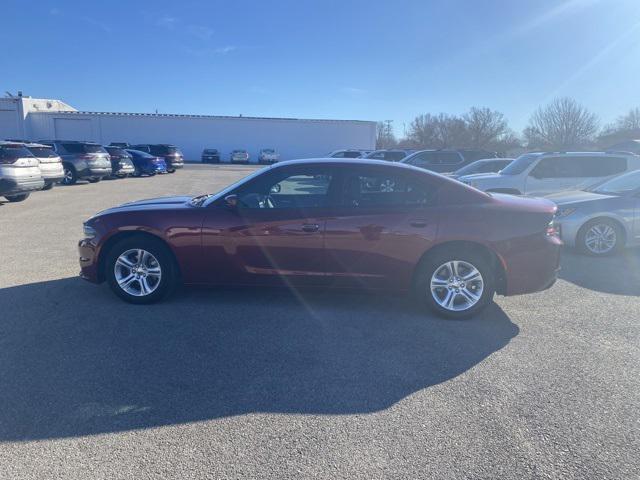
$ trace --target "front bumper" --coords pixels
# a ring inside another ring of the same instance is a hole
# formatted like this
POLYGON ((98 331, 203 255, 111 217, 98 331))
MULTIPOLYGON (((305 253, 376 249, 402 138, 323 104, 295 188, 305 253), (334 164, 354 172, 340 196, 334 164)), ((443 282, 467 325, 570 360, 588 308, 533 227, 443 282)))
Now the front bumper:
POLYGON ((230 162, 233 163, 247 163, 249 162, 249 158, 247 157, 231 157, 230 162))
POLYGON ((98 260, 96 245, 89 239, 83 239, 79 241, 78 247, 80 268, 80 277, 93 283, 100 283, 98 265, 97 258, 98 260))

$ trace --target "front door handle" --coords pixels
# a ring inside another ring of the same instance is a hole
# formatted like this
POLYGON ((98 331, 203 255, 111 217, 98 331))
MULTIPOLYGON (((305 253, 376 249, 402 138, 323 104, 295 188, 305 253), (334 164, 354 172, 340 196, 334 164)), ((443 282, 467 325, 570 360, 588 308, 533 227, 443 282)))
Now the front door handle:
POLYGON ((318 224, 303 224, 302 226, 302 230, 305 232, 311 233, 316 232, 320 229, 320 225, 318 224))

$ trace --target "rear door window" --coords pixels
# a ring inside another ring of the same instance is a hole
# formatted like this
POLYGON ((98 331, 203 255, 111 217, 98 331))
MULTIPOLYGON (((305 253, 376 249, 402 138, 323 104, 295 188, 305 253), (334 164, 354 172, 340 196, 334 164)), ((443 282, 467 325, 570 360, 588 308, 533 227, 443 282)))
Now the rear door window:
POLYGON ((356 208, 385 207, 416 207, 429 205, 433 196, 431 191, 426 185, 398 173, 381 170, 375 171, 369 172, 355 172, 347 174, 342 188, 342 204, 347 207, 356 208))

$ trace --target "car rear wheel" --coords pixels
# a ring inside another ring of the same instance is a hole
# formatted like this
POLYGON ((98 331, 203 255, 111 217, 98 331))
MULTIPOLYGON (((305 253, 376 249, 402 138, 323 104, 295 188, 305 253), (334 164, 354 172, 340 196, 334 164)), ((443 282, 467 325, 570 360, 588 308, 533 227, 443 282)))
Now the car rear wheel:
POLYGON ((30 193, 23 193, 25 194, 9 195, 5 195, 5 197, 9 202, 18 203, 16 202, 21 202, 25 200, 29 197, 30 193))
POLYGON ((47 182, 43 188, 42 189, 43 191, 47 191, 52 189, 54 185, 54 182, 47 182))
POLYGON ((607 256, 618 252, 623 246, 623 231, 619 224, 615 221, 604 218, 602 219, 594 219, 583 226, 579 231, 576 244, 581 252, 593 256, 607 256))
POLYGON ((64 167, 64 175, 63 179, 61 183, 65 185, 72 185, 76 183, 77 181, 77 174, 75 170, 72 166, 66 165, 64 167))
POLYGON ((177 271, 172 254, 161 241, 143 237, 132 237, 123 240, 114 245, 107 255, 105 269, 108 283, 113 292, 127 302, 137 304, 147 304, 156 302, 167 296, 173 289, 176 283, 176 275, 177 271))
POLYGON ((492 299, 495 292, 495 282, 493 270, 483 255, 457 248, 453 248, 449 250, 444 249, 427 256, 422 262, 418 269, 415 281, 415 293, 420 301, 440 316, 457 319, 468 318, 482 310, 492 299))

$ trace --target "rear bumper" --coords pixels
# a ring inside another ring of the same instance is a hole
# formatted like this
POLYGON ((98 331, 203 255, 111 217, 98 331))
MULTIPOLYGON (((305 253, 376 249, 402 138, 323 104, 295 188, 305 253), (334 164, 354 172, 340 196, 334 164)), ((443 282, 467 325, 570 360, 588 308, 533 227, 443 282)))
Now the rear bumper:
POLYGON ((202 163, 220 163, 220 157, 218 156, 211 156, 209 157, 202 157, 201 159, 202 163))
POLYGON ((506 295, 514 295, 538 292, 550 288, 556 281, 560 267, 560 253, 562 245, 560 238, 553 236, 546 236, 534 241, 528 240, 526 245, 518 245, 514 242, 510 251, 505 255, 506 295))
POLYGON ((0 178, 0 195, 10 194, 17 194, 40 190, 45 186, 45 181, 41 177, 36 179, 30 178, 24 180, 19 178, 0 178))
POLYGON ((79 178, 100 178, 108 176, 112 174, 112 170, 110 164, 109 167, 89 167, 83 170, 77 172, 79 178))
POLYGON ((126 165, 128 166, 121 166, 114 169, 113 170, 113 175, 121 176, 129 174, 133 174, 135 172, 135 168, 131 165, 126 165))
POLYGON ((48 183, 56 182, 62 180, 64 177, 64 171, 62 163, 54 163, 50 164, 42 163, 40 165, 41 174, 44 180, 48 183))

